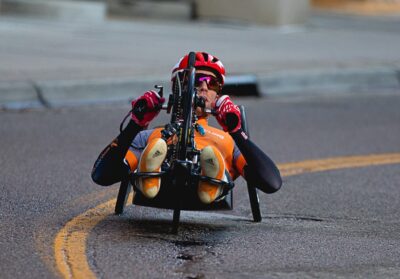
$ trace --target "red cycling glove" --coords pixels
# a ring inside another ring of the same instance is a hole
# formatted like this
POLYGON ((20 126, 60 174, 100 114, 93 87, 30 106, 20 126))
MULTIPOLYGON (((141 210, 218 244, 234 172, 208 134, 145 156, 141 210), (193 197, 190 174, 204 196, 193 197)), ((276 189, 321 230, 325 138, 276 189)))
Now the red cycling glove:
POLYGON ((159 113, 162 107, 162 105, 165 101, 165 98, 159 96, 158 92, 152 91, 147 91, 140 97, 132 101, 132 110, 131 117, 134 122, 140 126, 147 127, 151 120, 153 120, 159 113))
POLYGON ((238 106, 234 104, 228 95, 223 95, 217 99, 215 106, 215 112, 216 118, 218 122, 222 127, 225 132, 233 133, 237 131, 241 128, 241 115, 238 106))

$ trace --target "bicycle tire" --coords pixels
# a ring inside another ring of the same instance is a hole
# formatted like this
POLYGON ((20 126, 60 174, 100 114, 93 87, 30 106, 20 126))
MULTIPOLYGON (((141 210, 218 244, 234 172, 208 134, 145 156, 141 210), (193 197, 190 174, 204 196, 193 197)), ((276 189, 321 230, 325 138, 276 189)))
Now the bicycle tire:
POLYGON ((115 207, 115 213, 116 215, 120 215, 123 214, 124 208, 126 204, 131 188, 131 183, 130 185, 129 177, 126 178, 121 181, 121 182, 119 190, 115 207))
MULTIPOLYGON (((249 198, 254 222, 261 222, 262 219, 261 212, 259 204, 259 199, 256 187, 254 185, 247 183, 249 198)), ((248 124, 247 122, 246 113, 244 108, 245 107, 241 105, 239 108, 241 115, 242 128, 245 133, 250 137, 248 124)))
POLYGON ((193 115, 193 106, 195 94, 194 90, 195 90, 194 84, 195 74, 195 67, 194 69, 195 61, 195 53, 190 51, 188 59, 188 64, 186 76, 187 81, 186 88, 186 92, 182 92, 183 112, 184 119, 181 132, 179 144, 178 157, 179 160, 186 160, 187 154, 187 149, 189 138, 189 133, 191 132, 191 128, 193 115))
MULTIPOLYGON (((178 159, 184 161, 187 159, 187 153, 191 130, 193 113, 193 106, 195 94, 194 80, 195 76, 195 53, 190 51, 188 59, 188 66, 186 70, 185 78, 186 84, 185 88, 186 90, 182 92, 183 112, 184 119, 178 142, 178 159)), ((178 176, 177 180, 176 195, 177 200, 173 215, 173 233, 177 233, 179 225, 180 220, 181 202, 181 195, 183 191, 182 187, 184 187, 186 176, 178 176)))
POLYGON ((174 209, 173 214, 173 232, 175 235, 178 231, 180 219, 180 209, 174 209))

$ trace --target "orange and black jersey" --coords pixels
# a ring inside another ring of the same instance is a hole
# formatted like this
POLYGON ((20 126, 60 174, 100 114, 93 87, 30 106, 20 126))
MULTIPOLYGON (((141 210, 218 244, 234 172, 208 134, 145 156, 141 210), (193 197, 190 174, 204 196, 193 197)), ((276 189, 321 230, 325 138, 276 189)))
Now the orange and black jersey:
MULTIPOLYGON (((194 139, 195 139, 196 148, 200 150, 208 145, 215 146, 221 153, 225 159, 226 167, 233 179, 240 175, 264 192, 269 193, 273 193, 280 189, 282 183, 279 171, 271 159, 248 138, 246 134, 241 130, 234 133, 226 133, 219 129, 209 126, 206 119, 201 119, 197 122, 203 126, 206 134, 202 135, 196 131, 194 139)), ((92 174, 92 179, 99 185, 107 186, 120 181, 129 173, 129 169, 135 170, 142 151, 150 140, 157 137, 160 138, 162 128, 145 130, 132 121, 130 121, 126 128, 101 152, 93 167, 92 174)))

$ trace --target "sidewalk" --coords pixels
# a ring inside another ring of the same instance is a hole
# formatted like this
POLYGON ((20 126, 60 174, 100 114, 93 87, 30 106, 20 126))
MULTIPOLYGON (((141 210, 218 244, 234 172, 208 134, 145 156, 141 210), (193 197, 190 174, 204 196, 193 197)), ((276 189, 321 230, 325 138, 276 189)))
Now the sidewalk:
POLYGON ((332 93, 352 90, 356 92, 375 88, 400 90, 400 18, 338 16, 322 13, 312 15, 309 24, 303 27, 294 26, 277 28, 233 23, 140 21, 99 21, 93 22, 77 21, 71 22, 46 19, 25 19, 18 17, 0 16, 0 107, 17 108, 28 106, 43 106, 54 107, 74 104, 128 100, 159 83, 169 88, 169 74, 173 66, 182 55, 192 50, 204 50, 219 56, 228 70, 228 84, 233 84, 243 79, 256 81, 261 95, 308 93, 332 93))

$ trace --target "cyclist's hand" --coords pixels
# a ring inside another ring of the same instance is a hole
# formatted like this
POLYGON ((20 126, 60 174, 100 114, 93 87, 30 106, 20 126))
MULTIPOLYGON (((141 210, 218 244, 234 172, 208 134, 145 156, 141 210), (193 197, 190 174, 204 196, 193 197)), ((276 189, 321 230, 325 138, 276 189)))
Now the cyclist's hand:
POLYGON ((165 101, 165 98, 159 96, 158 92, 152 91, 147 91, 140 97, 132 101, 132 110, 131 117, 134 122, 140 126, 147 127, 151 120, 153 120, 159 113, 162 107, 162 105, 165 101))
POLYGON ((218 122, 222 127, 224 131, 232 133, 238 131, 241 127, 241 116, 239 108, 232 101, 228 95, 224 95, 219 97, 215 105, 215 115, 218 122))

